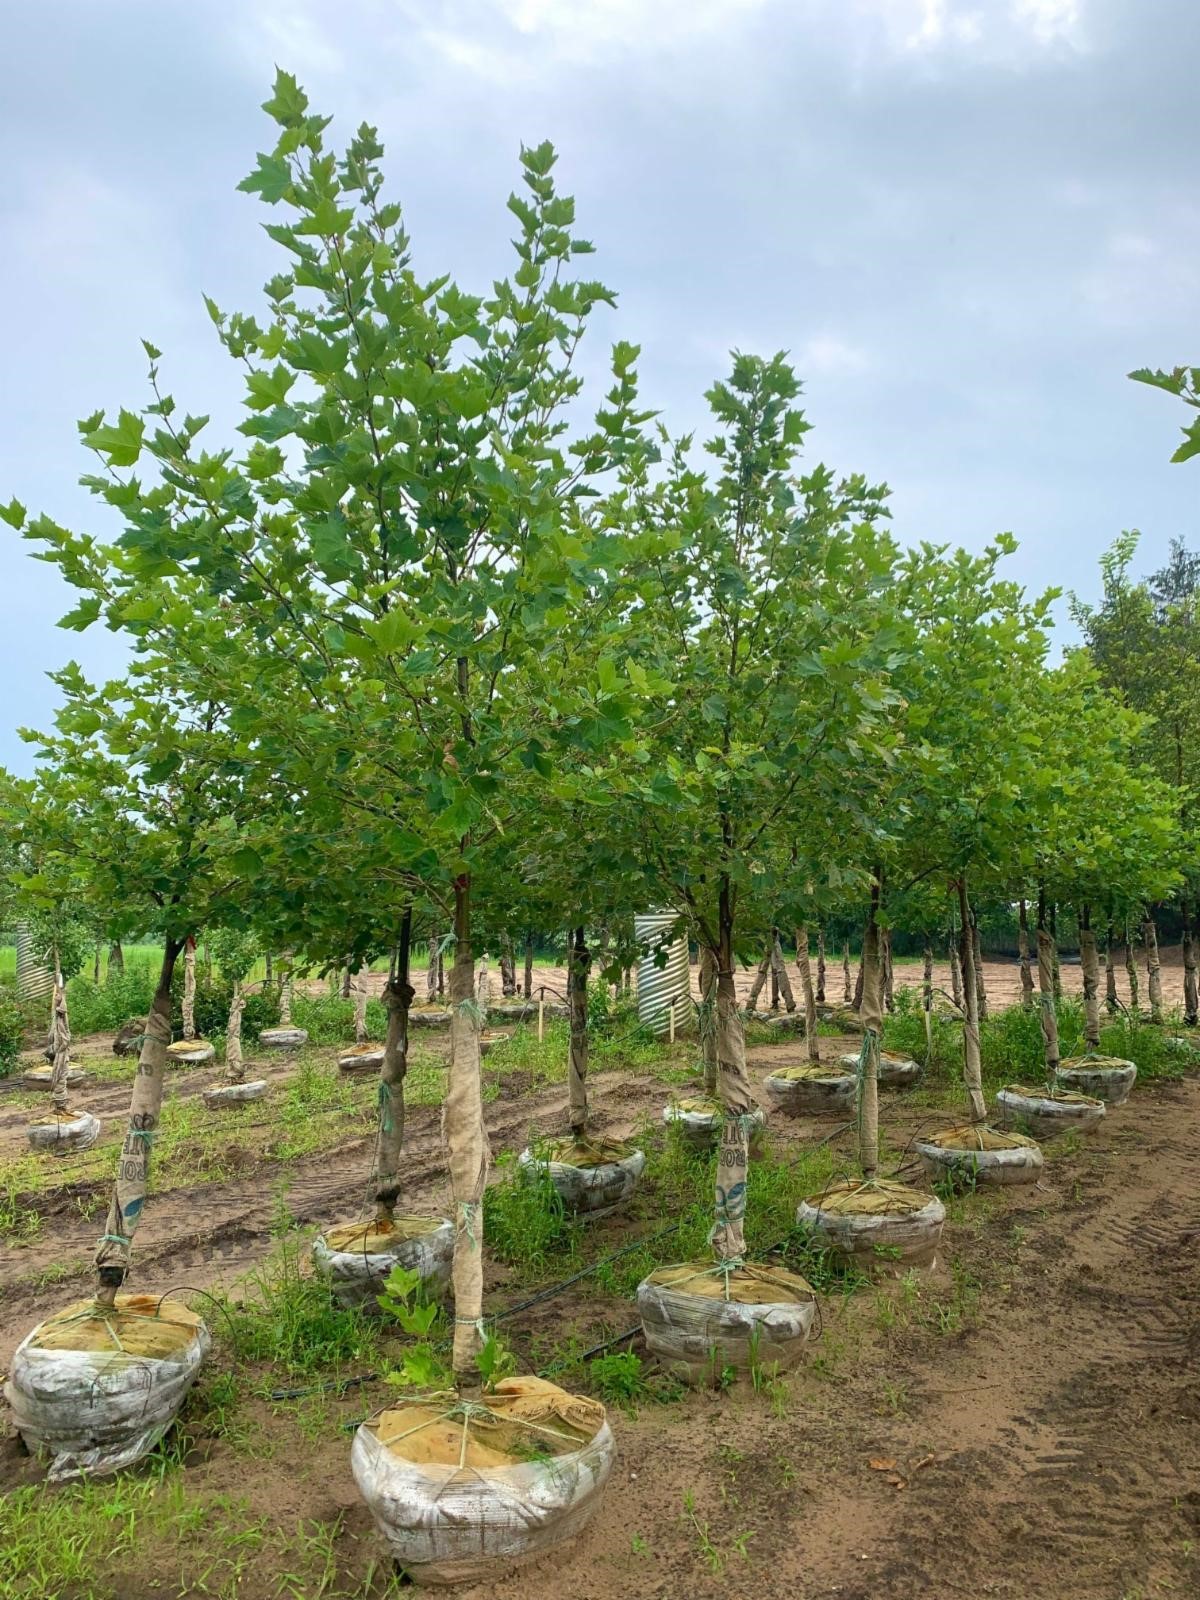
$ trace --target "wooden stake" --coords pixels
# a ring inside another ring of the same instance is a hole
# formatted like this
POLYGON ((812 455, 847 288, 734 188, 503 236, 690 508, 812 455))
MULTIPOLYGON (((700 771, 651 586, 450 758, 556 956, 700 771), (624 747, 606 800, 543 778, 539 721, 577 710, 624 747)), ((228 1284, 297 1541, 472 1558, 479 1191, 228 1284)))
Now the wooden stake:
POLYGON ((539 991, 538 1020, 538 1041, 542 1042, 544 1035, 544 986, 539 991))

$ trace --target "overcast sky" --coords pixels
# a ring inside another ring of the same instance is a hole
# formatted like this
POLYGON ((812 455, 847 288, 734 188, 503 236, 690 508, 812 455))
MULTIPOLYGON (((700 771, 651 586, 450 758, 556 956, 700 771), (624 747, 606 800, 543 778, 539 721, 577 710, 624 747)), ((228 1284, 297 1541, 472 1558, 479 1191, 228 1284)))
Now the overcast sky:
MULTIPOLYGON (((1200 0, 336 0, 1 0, 0 146, 8 179, 0 196, 1 278, 0 493, 92 533, 116 532, 75 481, 88 466, 74 422, 98 407, 144 404, 144 336, 164 350, 163 376, 181 404, 230 432, 242 383, 213 336, 201 293, 229 309, 257 310, 275 249, 261 232, 262 207, 235 187, 273 137, 261 110, 277 62, 295 72, 342 137, 366 119, 382 131, 391 191, 404 202, 418 269, 482 289, 506 266, 518 146, 550 137, 560 151, 559 186, 576 195, 581 229, 597 243, 596 272, 619 293, 619 311, 596 330, 592 359, 617 335, 641 344, 643 390, 678 432, 704 423, 703 392, 733 348, 790 351, 805 383, 810 455, 890 483, 899 537, 980 545, 1005 528, 1021 541, 1010 571, 1033 589, 1056 583, 1094 594, 1098 552, 1125 526, 1143 529, 1143 566, 1158 565, 1173 534, 1195 544, 1200 465, 1169 465, 1183 408, 1124 377, 1131 367, 1195 361, 1200 242, 1200 155, 1191 129, 1200 62, 1200 0)), ((118 667, 121 650, 101 628, 80 636, 54 627, 72 601, 55 573, 0 524, 0 762, 28 771, 16 724, 47 725, 55 694, 44 673, 73 656, 98 675, 118 667)))

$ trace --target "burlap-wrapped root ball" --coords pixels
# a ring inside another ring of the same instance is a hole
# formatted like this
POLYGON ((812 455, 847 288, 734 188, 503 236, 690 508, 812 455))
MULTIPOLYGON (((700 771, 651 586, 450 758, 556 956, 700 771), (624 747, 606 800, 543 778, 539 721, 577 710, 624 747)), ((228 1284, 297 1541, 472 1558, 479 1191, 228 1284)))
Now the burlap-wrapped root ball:
POLYGON ((805 1280, 783 1268, 748 1263, 726 1270, 703 1261, 659 1268, 640 1283, 636 1296, 647 1348, 675 1375, 694 1385, 718 1385, 727 1367, 744 1374, 756 1366, 761 1370, 786 1370, 799 1362, 815 1316, 816 1294, 805 1280))
POLYGON ((388 1225, 377 1220, 334 1227, 314 1239, 312 1250, 316 1271, 328 1280, 333 1296, 343 1305, 376 1308, 376 1298, 394 1265, 419 1273, 427 1298, 441 1297, 450 1282, 454 1235, 453 1224, 446 1218, 398 1215, 388 1225))
POLYGON ((645 1152, 627 1145, 587 1136, 550 1141, 520 1153, 519 1166, 525 1172, 543 1171, 548 1175, 568 1212, 592 1219, 609 1215, 631 1197, 646 1163, 645 1152))
POLYGON ((840 1116, 853 1113, 857 1088, 856 1074, 834 1065, 806 1064, 780 1068, 763 1079, 764 1089, 773 1107, 789 1116, 840 1116))
POLYGON ((997 1120, 1003 1127, 1016 1127, 1038 1139, 1052 1138, 1068 1131, 1091 1132, 1104 1119, 1106 1108, 1103 1100, 1066 1089, 1047 1089, 1012 1083, 1001 1090, 996 1097, 997 1120))
MULTIPOLYGON (((914 1060, 901 1052, 879 1051, 877 1082, 884 1087, 906 1087, 916 1083, 920 1076, 921 1066, 914 1060)), ((859 1065, 859 1055, 847 1053, 839 1057, 839 1063, 845 1070, 857 1073, 859 1065)))
MULTIPOLYGON (((724 1110, 719 1100, 700 1094, 673 1099, 663 1110, 662 1120, 668 1130, 674 1129, 687 1144, 698 1150, 711 1148, 718 1142, 724 1119, 724 1110)), ((753 1151, 761 1142, 761 1135, 766 1122, 766 1115, 761 1107, 754 1106, 751 1113, 755 1126, 750 1135, 750 1146, 753 1151)))
POLYGON ((603 1406, 534 1377, 504 1379, 494 1389, 468 1405, 451 1394, 398 1402, 357 1429, 350 1464, 359 1489, 396 1562, 418 1583, 443 1585, 497 1582, 515 1567, 543 1555, 580 1533, 596 1511, 617 1454, 603 1406))
POLYGON ((83 1150, 94 1145, 101 1131, 101 1124, 98 1118, 86 1111, 79 1112, 67 1111, 62 1113, 52 1112, 28 1125, 27 1134, 32 1150, 60 1153, 83 1150))
POLYGON ((979 1125, 960 1125, 918 1138, 915 1144, 928 1172, 933 1176, 949 1176, 966 1183, 997 1185, 1030 1183, 1037 1180, 1043 1165, 1042 1151, 1033 1139, 1016 1132, 979 1125))
POLYGON ((1104 1101, 1108 1107, 1119 1107, 1128 1099, 1137 1076, 1137 1065, 1129 1060, 1099 1056, 1088 1056, 1080 1058, 1064 1060, 1060 1065, 1057 1074, 1057 1082, 1063 1088, 1104 1101))
POLYGON ((872 1276, 899 1276, 915 1268, 934 1268, 941 1239, 946 1210, 939 1199, 888 1179, 847 1179, 831 1184, 829 1188, 802 1201, 797 1211, 797 1223, 812 1234, 819 1243, 872 1276))
POLYGON ((144 1295, 117 1295, 115 1307, 100 1307, 93 1301, 77 1302, 43 1322, 24 1339, 14 1354, 5 1391, 18 1430, 32 1454, 50 1458, 50 1481, 109 1474, 131 1466, 145 1456, 173 1423, 209 1349, 210 1338, 202 1320, 180 1302, 144 1295))

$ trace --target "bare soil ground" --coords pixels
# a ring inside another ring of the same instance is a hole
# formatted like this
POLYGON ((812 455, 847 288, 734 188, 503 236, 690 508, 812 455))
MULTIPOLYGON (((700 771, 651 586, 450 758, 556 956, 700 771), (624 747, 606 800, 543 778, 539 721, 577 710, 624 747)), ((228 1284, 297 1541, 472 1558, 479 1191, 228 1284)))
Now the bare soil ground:
MULTIPOLYGON (((825 1300, 822 1332, 804 1366, 773 1396, 743 1386, 613 1416, 621 1456, 599 1515, 582 1539, 503 1583, 507 1600, 626 1600, 630 1594, 698 1600, 751 1592, 795 1600, 901 1600, 989 1595, 1009 1600, 1137 1600, 1200 1594, 1200 1079, 1146 1085, 1078 1149, 1050 1150, 1041 1183, 966 1197, 951 1204, 942 1272, 916 1289, 893 1286, 825 1300)), ((234 1488, 246 1521, 330 1530, 329 1589, 288 1587, 277 1566, 250 1563, 229 1594, 255 1600, 286 1594, 381 1594, 382 1548, 350 1477, 348 1435, 341 1430, 385 1398, 378 1386, 327 1403, 320 1427, 260 1406, 263 1447, 250 1451, 220 1433, 192 1448, 183 1474, 189 1504, 219 1506, 234 1488)), ((231 1285, 278 1245, 278 1167, 249 1155, 242 1176, 155 1196, 138 1235, 137 1288, 231 1285)), ((99 1219, 81 1215, 104 1189, 71 1185, 38 1200, 44 1227, 26 1246, 0 1252, 0 1367, 35 1320, 82 1292, 99 1219)), ((359 1211, 372 1147, 358 1135, 288 1167, 287 1209, 296 1226, 329 1225, 359 1211)), ((587 1280, 508 1324, 514 1348, 533 1365, 567 1335, 597 1341, 636 1322, 635 1308, 587 1280)), ((53 1592, 124 1599, 203 1592, 190 1583, 209 1555, 202 1530, 181 1531, 180 1566, 173 1572, 136 1555, 53 1592)), ((592 1081, 597 1129, 616 1137, 657 1116, 669 1090, 654 1072, 605 1072, 592 1081)), ((532 1130, 560 1127, 566 1091, 518 1084, 485 1107, 493 1152, 520 1148, 532 1130)), ((449 1193, 435 1107, 411 1112, 406 1162, 413 1210, 445 1208, 449 1193)), ((586 1248, 589 1260, 664 1222, 650 1195, 635 1215, 601 1223, 586 1248)), ((830 1133, 830 1123, 772 1120, 772 1150, 784 1161, 830 1133)), ((931 1110, 890 1096, 883 1117, 892 1147, 901 1149, 931 1110)), ((0 1490, 38 1481, 38 1473, 11 1438, 0 1446, 0 1490)), ((0 1102, 0 1160, 15 1153, 26 1112, 0 1102)), ((494 1266, 487 1290, 493 1308, 521 1295, 521 1273, 494 1266)), ((753 1048, 754 1082, 797 1050, 794 1042, 753 1048)), ((124 1084, 99 1087, 84 1102, 117 1115, 126 1093, 124 1084)), ((175 1074, 174 1092, 194 1095, 214 1073, 175 1074)), ((839 1054, 847 1041, 822 1039, 822 1054, 839 1054)), ((997 1002, 1004 991, 994 966, 987 979, 997 1002)))

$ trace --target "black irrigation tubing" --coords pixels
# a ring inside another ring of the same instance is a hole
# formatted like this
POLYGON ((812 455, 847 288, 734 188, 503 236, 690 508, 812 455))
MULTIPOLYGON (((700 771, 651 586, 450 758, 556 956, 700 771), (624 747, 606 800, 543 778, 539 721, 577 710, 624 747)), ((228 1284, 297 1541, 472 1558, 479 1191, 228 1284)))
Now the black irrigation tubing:
MULTIPOLYGON (((495 1324, 556 1296, 609 1263, 677 1231, 682 1224, 677 1222, 653 1234, 642 1237, 627 1244, 576 1273, 547 1287, 525 1300, 504 1308, 484 1319, 495 1324)), ((332 1379, 300 1389, 272 1391, 268 1397, 271 1401, 301 1398, 311 1394, 335 1392, 349 1383, 360 1384, 378 1380, 380 1374, 368 1373, 352 1380, 332 1379)), ((585 1359, 594 1352, 587 1352, 580 1359, 585 1359)))

